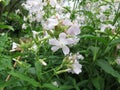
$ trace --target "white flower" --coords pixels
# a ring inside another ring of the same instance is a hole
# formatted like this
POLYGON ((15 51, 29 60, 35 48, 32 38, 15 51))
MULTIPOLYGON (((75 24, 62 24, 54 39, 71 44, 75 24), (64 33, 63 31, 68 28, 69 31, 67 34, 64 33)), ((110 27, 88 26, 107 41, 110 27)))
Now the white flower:
POLYGON ((58 81, 55 81, 51 83, 53 84, 53 85, 57 87, 59 86, 57 82, 58 81))
POLYGON ((12 52, 16 51, 16 50, 19 46, 20 45, 14 42, 12 44, 12 49, 9 51, 12 52))
POLYGON ((47 64, 44 60, 40 59, 39 60, 42 65, 47 66, 47 64))
POLYGON ((110 6, 109 5, 105 5, 100 7, 101 12, 104 12, 109 9, 110 6))
POLYGON ((21 13, 20 12, 20 9, 18 9, 14 12, 17 14, 21 13))
POLYGON ((114 26, 110 24, 108 24, 108 27, 112 29, 112 30, 115 29, 115 26, 114 26))
POLYGON ((39 32, 33 31, 32 30, 33 36, 33 38, 36 38, 38 36, 39 32))
POLYGON ((77 53, 78 54, 75 54, 76 59, 80 59, 83 60, 84 58, 81 54, 77 53))
POLYGON ((69 59, 69 60, 73 62, 71 65, 72 66, 68 68, 71 70, 67 71, 73 73, 78 74, 82 72, 82 65, 78 62, 78 58, 79 59, 83 60, 85 58, 83 56, 78 53, 76 54, 71 56, 70 54, 69 59))
POLYGON ((44 14, 43 8, 45 4, 42 0, 27 0, 26 2, 22 4, 27 11, 28 9, 29 13, 28 17, 30 21, 31 22, 35 21, 40 22, 41 21, 44 14))
POLYGON ((107 20, 107 16, 103 13, 101 11, 99 15, 97 15, 97 19, 98 17, 102 23, 104 21, 107 20))
POLYGON ((60 0, 62 1, 61 4, 63 7, 69 7, 71 11, 72 9, 73 11, 74 5, 74 1, 70 0, 60 0))
POLYGON ((117 47, 117 49, 120 49, 120 44, 118 44, 117 47))
POLYGON ((26 29, 27 27, 25 23, 24 24, 23 22, 22 29, 26 29))
POLYGON ((42 24, 43 28, 47 30, 51 30, 55 28, 55 26, 57 26, 59 22, 58 23, 58 19, 53 16, 49 18, 48 18, 46 22, 43 21, 42 24))
POLYGON ((79 41, 80 39, 76 36, 71 36, 68 41, 72 43, 72 44, 69 45, 71 46, 76 45, 79 41))
POLYGON ((100 27, 102 32, 104 32, 107 26, 105 24, 101 24, 101 26, 100 27))
POLYGON ((73 64, 70 66, 72 67, 71 70, 67 71, 69 72, 77 74, 81 73, 82 72, 81 68, 82 70, 82 65, 80 64, 79 63, 76 59, 73 64))
POLYGON ((119 66, 120 64, 120 57, 117 57, 116 62, 119 66))
POLYGON ((71 39, 72 38, 66 38, 66 34, 64 33, 60 33, 58 41, 56 38, 52 39, 49 39, 49 44, 52 45, 53 45, 51 49, 54 53, 55 52, 59 49, 62 48, 62 50, 64 54, 65 55, 69 54, 70 51, 68 46, 66 46, 74 43, 71 39))
POLYGON ((23 19, 26 23, 27 19, 24 15, 23 19))
POLYGON ((57 1, 55 0, 50 0, 50 4, 53 8, 54 7, 57 5, 57 1))
POLYGON ((32 44, 34 45, 31 47, 32 50, 37 51, 38 48, 36 44, 32 44))
POLYGON ((72 25, 72 21, 71 23, 70 19, 66 19, 62 21, 62 24, 66 26, 68 26, 72 25))
POLYGON ((114 28, 115 30, 115 26, 113 26, 110 24, 105 25, 107 24, 101 24, 101 26, 100 27, 102 32, 104 32, 106 28, 109 28, 113 30, 114 28))
POLYGON ((80 30, 79 25, 75 23, 76 24, 71 25, 71 26, 67 31, 66 30, 67 34, 73 35, 77 35, 80 34, 80 30))

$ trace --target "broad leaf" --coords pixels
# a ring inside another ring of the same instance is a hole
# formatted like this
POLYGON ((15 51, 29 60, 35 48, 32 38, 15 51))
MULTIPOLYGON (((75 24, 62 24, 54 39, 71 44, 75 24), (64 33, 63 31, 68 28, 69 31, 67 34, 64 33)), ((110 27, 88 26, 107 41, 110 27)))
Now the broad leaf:
POLYGON ((98 66, 102 68, 105 72, 111 75, 112 75, 112 76, 117 78, 119 83, 120 83, 120 75, 117 71, 112 68, 112 67, 107 61, 103 60, 98 60, 97 63, 98 66))
POLYGON ((9 29, 13 31, 14 31, 14 28, 12 26, 0 24, 0 29, 9 29))
POLYGON ((8 73, 13 76, 18 78, 27 82, 35 87, 40 87, 40 86, 39 82, 38 82, 31 78, 27 76, 17 72, 12 71, 8 73))

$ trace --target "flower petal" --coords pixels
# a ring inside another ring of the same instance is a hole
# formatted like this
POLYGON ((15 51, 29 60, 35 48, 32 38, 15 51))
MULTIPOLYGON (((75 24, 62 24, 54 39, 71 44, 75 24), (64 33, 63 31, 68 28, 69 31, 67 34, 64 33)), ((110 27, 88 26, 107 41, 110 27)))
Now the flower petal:
POLYGON ((61 47, 55 46, 54 46, 50 49, 54 52, 55 52, 61 47))
POLYGON ((73 24, 67 31, 68 34, 72 35, 76 35, 80 34, 80 32, 79 25, 75 24, 73 24))
POLYGON ((64 33, 60 33, 59 36, 60 41, 61 40, 66 38, 66 34, 64 33))
POLYGON ((50 45, 54 45, 58 46, 59 45, 59 41, 58 40, 54 38, 55 39, 49 39, 49 43, 50 45))
POLYGON ((68 47, 66 46, 64 46, 63 48, 62 46, 62 50, 64 54, 65 55, 69 54, 70 51, 68 47))
POLYGON ((73 72, 77 74, 78 74, 83 71, 81 69, 82 67, 81 63, 80 65, 79 63, 76 59, 73 65, 73 72))
POLYGON ((68 26, 72 25, 72 21, 71 23, 70 19, 65 19, 64 21, 63 19, 63 23, 62 21, 63 25, 68 26))

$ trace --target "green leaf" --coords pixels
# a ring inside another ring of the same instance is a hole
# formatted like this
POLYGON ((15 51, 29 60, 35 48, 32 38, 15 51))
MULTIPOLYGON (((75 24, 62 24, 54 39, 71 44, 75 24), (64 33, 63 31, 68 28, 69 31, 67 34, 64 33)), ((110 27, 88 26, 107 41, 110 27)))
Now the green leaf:
POLYGON ((0 71, 10 68, 8 69, 12 69, 12 62, 11 57, 4 55, 1 54, 0 57, 0 71))
POLYGON ((31 84, 35 87, 40 87, 40 86, 39 82, 38 82, 31 78, 27 76, 17 72, 12 71, 10 72, 9 73, 9 74, 20 79, 25 81, 29 83, 30 84, 31 84))
POLYGON ((0 29, 9 29, 13 31, 14 31, 14 28, 12 26, 8 25, 6 25, 0 24, 0 29))
POLYGON ((107 42, 109 41, 105 40, 105 38, 92 35, 87 34, 85 35, 81 35, 80 38, 82 39, 83 38, 87 38, 96 40, 101 42, 105 44, 109 43, 107 42))
POLYGON ((97 63, 98 66, 102 68, 105 72, 111 75, 112 75, 112 76, 117 78, 119 83, 120 83, 120 75, 117 71, 112 68, 112 67, 107 61, 103 60, 98 60, 97 63))
POLYGON ((90 46, 88 49, 90 49, 92 51, 93 55, 93 60, 95 61, 96 60, 99 49, 99 47, 90 46))
POLYGON ((10 80, 6 82, 7 81, 0 82, 0 90, 1 90, 5 87, 9 86, 17 82, 17 80, 15 78, 14 80, 10 80))
POLYGON ((120 15, 120 13, 117 13, 113 21, 113 24, 114 26, 117 21, 120 15))
POLYGON ((6 6, 10 3, 10 0, 3 0, 3 5, 6 6))
POLYGON ((120 43, 120 39, 116 39, 112 41, 111 41, 109 45, 114 45, 120 43))
POLYGON ((19 86, 15 86, 17 87, 11 88, 13 90, 30 90, 28 88, 30 87, 19 86))
POLYGON ((60 85, 60 90, 73 90, 73 86, 67 85, 62 85, 61 87, 60 85))
POLYGON ((39 80, 40 80, 42 72, 42 66, 39 61, 36 61, 35 64, 36 73, 39 80))
POLYGON ((5 47, 7 46, 8 38, 7 34, 0 36, 0 52, 4 51, 5 47))
POLYGON ((93 78, 92 81, 93 84, 96 89, 97 90, 103 90, 104 88, 104 79, 101 77, 100 76, 93 78))
POLYGON ((52 84, 46 83, 42 86, 45 88, 48 88, 48 90, 62 90, 60 89, 54 85, 52 84))
POLYGON ((84 80, 80 81, 78 84, 77 82, 77 86, 81 87, 86 85, 88 82, 88 80, 84 80))

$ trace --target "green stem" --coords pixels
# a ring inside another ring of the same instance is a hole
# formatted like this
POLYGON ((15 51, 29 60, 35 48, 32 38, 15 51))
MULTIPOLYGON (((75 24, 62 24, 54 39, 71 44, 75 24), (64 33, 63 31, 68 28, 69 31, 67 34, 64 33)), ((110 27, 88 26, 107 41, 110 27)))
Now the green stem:
POLYGON ((117 37, 118 36, 120 32, 119 28, 117 29, 118 31, 111 40, 110 42, 114 40, 116 36, 117 37))
POLYGON ((119 11, 120 7, 120 2, 117 10, 116 15, 113 21, 113 24, 111 25, 115 25, 115 22, 116 24, 118 17, 119 19, 120 13, 119 11))

